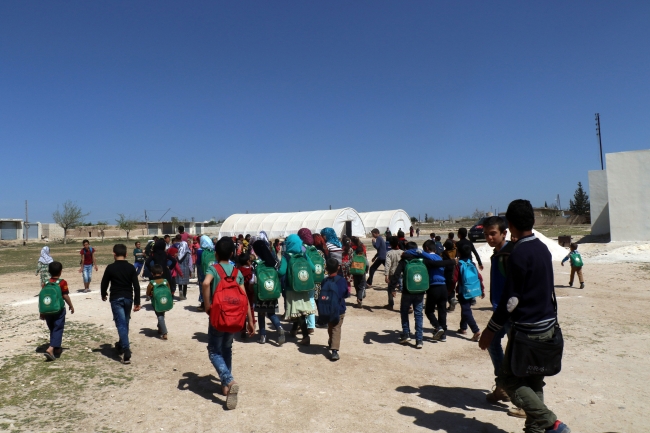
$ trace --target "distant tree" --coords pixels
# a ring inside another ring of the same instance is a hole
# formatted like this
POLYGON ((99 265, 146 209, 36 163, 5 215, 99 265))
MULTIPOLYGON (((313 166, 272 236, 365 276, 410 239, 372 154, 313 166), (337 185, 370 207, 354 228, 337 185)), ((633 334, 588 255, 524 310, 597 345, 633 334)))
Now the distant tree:
POLYGON ((134 229, 136 226, 137 221, 133 218, 127 217, 126 218, 124 214, 118 214, 119 218, 119 219, 116 220, 118 228, 125 231, 126 233, 127 240, 129 239, 129 235, 130 231, 134 229))
POLYGON ((548 205, 546 201, 545 200, 544 207, 547 208, 548 208, 548 205))
POLYGON ((416 217, 411 217, 410 219, 413 224, 417 223, 417 221, 418 221, 416 217))
POLYGON ((428 219, 428 215, 429 214, 425 213, 425 222, 428 222, 429 218, 428 219))
POLYGON ((471 216, 472 219, 478 219, 484 217, 486 214, 487 213, 483 210, 479 210, 478 207, 473 213, 471 216))
POLYGON ((52 215, 54 220, 64 231, 64 244, 67 244, 67 230, 78 226, 82 224, 85 217, 89 215, 89 213, 84 214, 79 206, 69 200, 63 204, 63 208, 60 212, 58 205, 56 210, 52 215))
POLYGON ((570 200, 570 204, 569 209, 576 215, 585 215, 589 213, 590 209, 590 205, 589 198, 582 186, 581 182, 578 182, 578 186, 574 194, 574 199, 570 200))

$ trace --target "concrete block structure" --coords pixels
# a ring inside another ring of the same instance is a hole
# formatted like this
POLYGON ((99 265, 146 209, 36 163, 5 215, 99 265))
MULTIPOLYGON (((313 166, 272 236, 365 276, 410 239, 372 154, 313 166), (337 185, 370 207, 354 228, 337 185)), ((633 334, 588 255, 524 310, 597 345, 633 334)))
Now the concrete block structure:
POLYGON ((23 231, 24 225, 22 219, 0 219, 0 240, 18 240, 23 239, 23 231))
POLYGON ((650 241, 650 201, 648 197, 650 190, 650 149, 644 150, 614 153, 606 154, 606 171, 593 171, 589 173, 589 182, 591 201, 592 234, 601 234, 610 233, 611 241, 650 241))

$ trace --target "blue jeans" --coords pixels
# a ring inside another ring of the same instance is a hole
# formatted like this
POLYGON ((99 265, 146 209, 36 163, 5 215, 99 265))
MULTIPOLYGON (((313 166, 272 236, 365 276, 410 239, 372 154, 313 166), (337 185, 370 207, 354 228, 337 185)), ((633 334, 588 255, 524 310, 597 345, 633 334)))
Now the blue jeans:
POLYGON ((232 373, 232 346, 234 334, 222 332, 218 331, 211 326, 209 326, 208 333, 208 355, 219 376, 222 386, 226 386, 234 380, 232 373))
POLYGON ((131 299, 123 298, 118 298, 110 302, 114 320, 117 328, 119 339, 119 345, 122 350, 130 349, 128 334, 129 330, 129 323, 133 302, 131 299))
POLYGON ((265 316, 269 318, 274 328, 278 331, 282 328, 279 317, 274 313, 268 313, 258 312, 258 319, 259 333, 262 335, 266 335, 266 329, 265 316))
POLYGON ((480 330, 473 316, 473 313, 471 307, 471 303, 472 299, 465 299, 462 295, 458 295, 458 302, 461 306, 461 315, 460 330, 467 330, 468 325, 472 332, 476 334, 480 330))
POLYGON ((490 345, 487 350, 491 358, 494 368, 495 376, 498 376, 499 372, 501 369, 504 357, 504 351, 502 347, 502 340, 505 335, 510 332, 511 322, 507 321, 503 327, 499 331, 495 333, 494 337, 490 345))
POLYGON ((423 304, 424 294, 411 294, 403 292, 401 298, 400 313, 402 324, 403 334, 407 336, 410 335, 409 316, 408 310, 412 305, 414 310, 415 326, 415 333, 416 341, 421 341, 423 338, 423 304))
POLYGON ((139 276, 142 269, 144 265, 144 263, 142 262, 137 262, 137 260, 134 264, 135 270, 136 270, 136 274, 139 276))
POLYGON ((66 310, 65 306, 59 313, 50 315, 45 315, 45 320, 48 327, 50 331, 50 346, 56 348, 60 348, 62 344, 62 338, 64 330, 65 322, 66 310))
POLYGON ((83 281, 86 283, 90 283, 92 278, 93 266, 94 265, 84 265, 83 268, 83 274, 82 272, 83 277, 83 281))

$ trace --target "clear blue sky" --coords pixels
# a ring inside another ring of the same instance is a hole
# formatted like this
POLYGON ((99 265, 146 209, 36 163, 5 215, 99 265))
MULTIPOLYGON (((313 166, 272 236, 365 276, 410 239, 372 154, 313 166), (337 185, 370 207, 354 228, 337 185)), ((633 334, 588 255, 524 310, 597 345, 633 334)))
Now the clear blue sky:
POLYGON ((1 217, 23 217, 25 198, 30 202, 30 220, 49 221, 57 205, 71 199, 91 213, 89 221, 114 220, 118 212, 142 218, 146 208, 156 220, 170 206, 170 215, 202 220, 238 212, 268 212, 310 210, 351 206, 360 211, 402 208, 412 215, 462 215, 493 206, 503 210, 513 198, 527 198, 538 206, 560 194, 564 206, 580 180, 587 186, 587 170, 600 168, 593 113, 600 112, 605 152, 650 148, 650 57, 648 53, 650 2, 573 1, 525 2, 372 1, 364 2, 218 2, 120 1, 102 2, 0 2, 0 159, 2 163, 1 217))

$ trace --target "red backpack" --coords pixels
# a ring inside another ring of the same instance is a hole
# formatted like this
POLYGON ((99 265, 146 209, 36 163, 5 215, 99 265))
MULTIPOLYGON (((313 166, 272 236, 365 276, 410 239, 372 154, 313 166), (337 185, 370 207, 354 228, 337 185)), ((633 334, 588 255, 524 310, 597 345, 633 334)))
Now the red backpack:
POLYGON ((213 264, 220 278, 219 283, 215 289, 211 306, 210 315, 210 323, 212 327, 221 332, 234 333, 241 331, 244 327, 248 310, 248 299, 245 293, 242 292, 237 281, 238 270, 234 267, 231 275, 227 276, 223 268, 220 264, 213 264))

